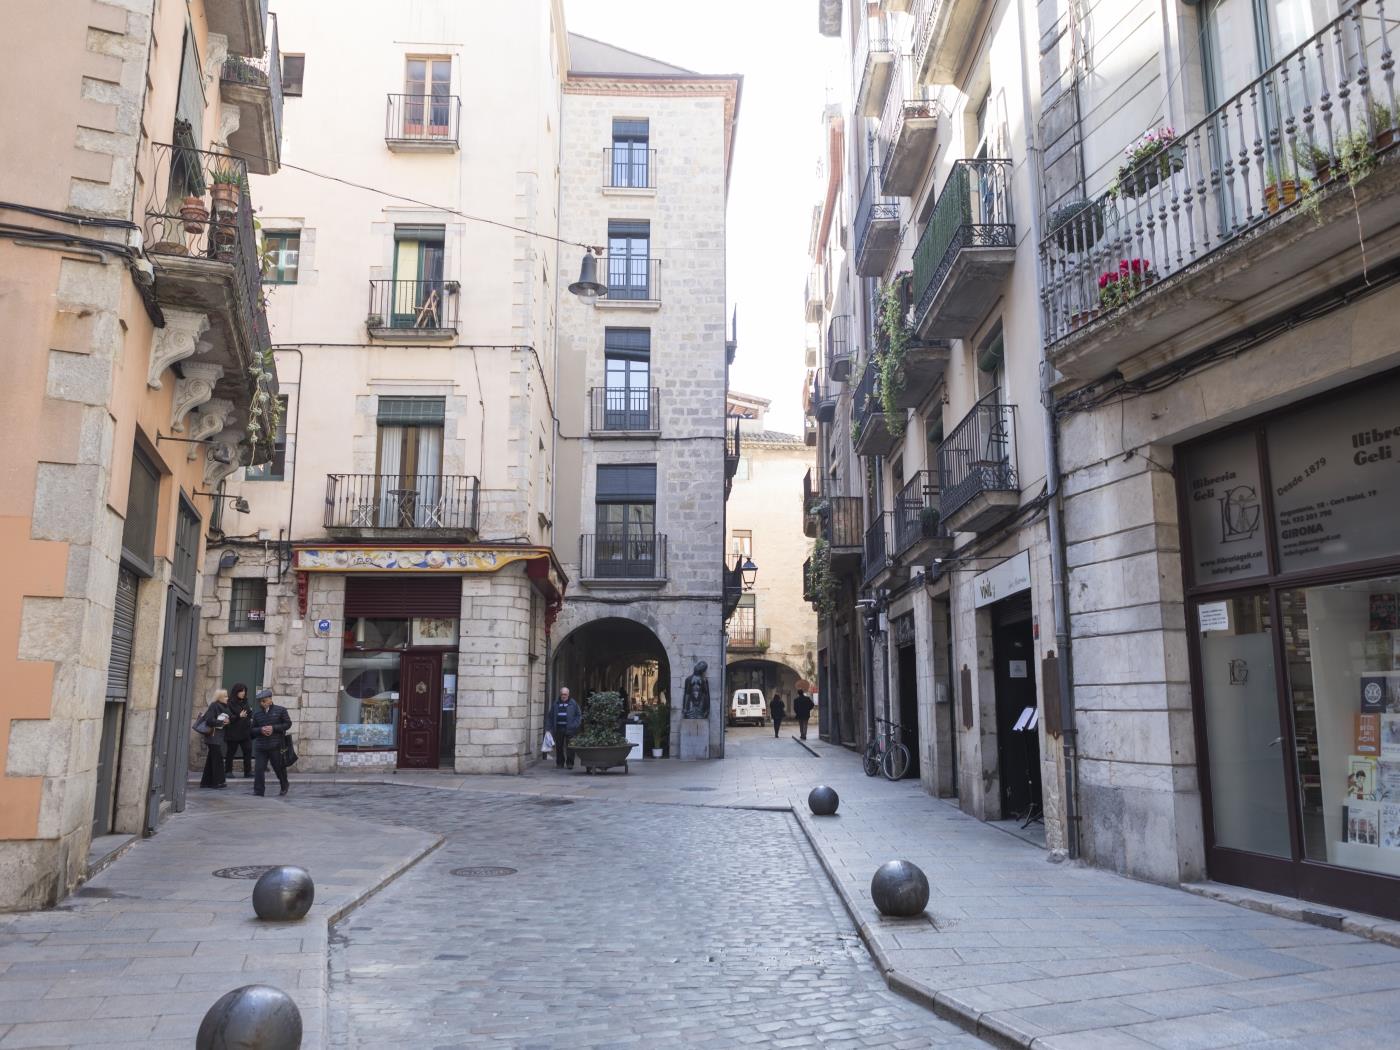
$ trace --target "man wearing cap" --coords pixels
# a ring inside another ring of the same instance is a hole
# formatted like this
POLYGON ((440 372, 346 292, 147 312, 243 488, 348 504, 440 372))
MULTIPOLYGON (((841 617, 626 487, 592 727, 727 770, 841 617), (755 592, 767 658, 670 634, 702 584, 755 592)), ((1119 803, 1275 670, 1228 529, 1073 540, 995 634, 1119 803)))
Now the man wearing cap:
POLYGON ((255 763, 254 780, 254 794, 262 797, 265 793, 265 771, 270 760, 280 784, 280 795, 286 795, 290 789, 282 751, 285 736, 292 724, 289 714, 286 709, 274 703, 272 689, 262 689, 255 695, 260 707, 251 717, 255 763))

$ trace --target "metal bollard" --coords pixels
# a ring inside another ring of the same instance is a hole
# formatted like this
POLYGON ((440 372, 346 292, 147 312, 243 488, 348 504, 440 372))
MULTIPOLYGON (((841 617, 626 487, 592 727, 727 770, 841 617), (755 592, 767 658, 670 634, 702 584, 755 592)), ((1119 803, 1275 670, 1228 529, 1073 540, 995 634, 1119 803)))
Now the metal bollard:
POLYGON ((876 906, 883 915, 898 917, 910 917, 920 915, 924 910, 930 897, 930 888, 926 875, 913 863, 903 860, 891 860, 880 866, 872 878, 871 895, 876 906))
POLYGON ((196 1050, 299 1050, 304 1032, 299 1008, 288 995, 279 989, 264 985, 247 985, 227 993, 216 1001, 203 1018, 196 1037, 196 1050))
POLYGON ((809 808, 814 815, 825 816, 835 815, 839 804, 839 795, 831 786, 819 785, 810 792, 808 798, 809 808))
POLYGON ((299 920, 306 916, 314 900, 314 884, 308 872, 303 868, 296 866, 279 866, 265 873, 257 880, 252 893, 252 903, 258 918, 264 921, 281 922, 299 920))

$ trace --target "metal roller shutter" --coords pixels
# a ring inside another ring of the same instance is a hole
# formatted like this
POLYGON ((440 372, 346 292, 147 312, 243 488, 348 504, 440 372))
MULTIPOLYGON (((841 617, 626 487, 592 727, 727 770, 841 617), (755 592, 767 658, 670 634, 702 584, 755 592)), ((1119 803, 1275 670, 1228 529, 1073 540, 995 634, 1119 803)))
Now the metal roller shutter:
POLYGON ((139 579, 135 573, 123 567, 119 572, 114 611, 110 658, 107 679, 106 699, 110 701, 124 701, 128 699, 137 607, 137 595, 139 579))
POLYGON ((427 579, 410 576, 367 578, 349 577, 346 582, 345 617, 377 617, 388 618, 433 617, 456 618, 461 615, 461 576, 453 576, 427 579))

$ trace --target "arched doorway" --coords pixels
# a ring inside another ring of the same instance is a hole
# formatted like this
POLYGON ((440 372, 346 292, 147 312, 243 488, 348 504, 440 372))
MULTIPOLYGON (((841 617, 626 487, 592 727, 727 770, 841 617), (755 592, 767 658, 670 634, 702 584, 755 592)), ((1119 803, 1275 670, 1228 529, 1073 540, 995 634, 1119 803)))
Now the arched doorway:
POLYGON ((794 696, 799 687, 811 694, 814 690, 815 684, 801 675, 798 671, 778 661, 763 659, 742 659, 729 662, 726 671, 726 687, 729 693, 725 700, 726 705, 734 691, 740 689, 761 689, 766 702, 771 700, 775 692, 781 693, 788 712, 788 718, 792 717, 794 696))
POLYGON ((646 625, 621 617, 608 617, 581 625, 568 634, 557 646, 553 662, 553 692, 566 685, 582 704, 591 692, 615 691, 623 694, 629 715, 639 716, 644 709, 658 702, 670 702, 671 674, 668 656, 658 637, 646 625))

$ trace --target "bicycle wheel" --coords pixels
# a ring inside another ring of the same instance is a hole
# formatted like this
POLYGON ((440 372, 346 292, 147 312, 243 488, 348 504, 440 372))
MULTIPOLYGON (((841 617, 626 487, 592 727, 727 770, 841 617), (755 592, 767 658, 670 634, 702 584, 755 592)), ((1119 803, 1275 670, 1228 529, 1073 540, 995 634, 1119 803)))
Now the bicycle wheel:
POLYGON ((880 773, 882 764, 881 757, 878 750, 878 742, 873 739, 868 743, 863 756, 863 766, 865 774, 869 777, 874 777, 880 773))
POLYGON ((889 780, 896 781, 902 778, 908 770, 910 758, 907 747, 901 743, 895 742, 890 745, 883 758, 883 770, 885 775, 889 780))

